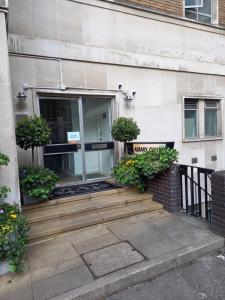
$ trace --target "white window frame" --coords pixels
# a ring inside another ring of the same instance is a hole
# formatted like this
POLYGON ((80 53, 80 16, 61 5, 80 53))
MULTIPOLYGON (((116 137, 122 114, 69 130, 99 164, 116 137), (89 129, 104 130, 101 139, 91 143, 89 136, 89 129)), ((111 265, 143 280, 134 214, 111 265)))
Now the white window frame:
POLYGON ((211 18, 211 22, 210 23, 204 22, 198 20, 198 13, 196 13, 197 15, 197 20, 196 20, 186 17, 186 9, 191 8, 197 8, 197 9, 201 6, 186 6, 185 4, 185 0, 183 0, 184 16, 187 20, 195 22, 198 22, 202 24, 212 25, 213 24, 218 24, 218 0, 211 0, 211 15, 206 14, 202 13, 200 13, 200 15, 209 17, 211 18))
POLYGON ((222 116, 223 108, 223 98, 220 96, 190 96, 186 95, 188 96, 182 96, 182 127, 183 125, 182 134, 182 140, 184 143, 191 142, 209 141, 218 140, 222 140, 223 138, 223 120, 222 116), (219 102, 218 116, 218 120, 217 124, 218 128, 218 136, 216 137, 211 137, 205 136, 205 101, 208 101, 206 100, 210 100, 219 102), (195 138, 186 138, 185 133, 185 99, 191 99, 196 100, 197 104, 197 137, 195 138))

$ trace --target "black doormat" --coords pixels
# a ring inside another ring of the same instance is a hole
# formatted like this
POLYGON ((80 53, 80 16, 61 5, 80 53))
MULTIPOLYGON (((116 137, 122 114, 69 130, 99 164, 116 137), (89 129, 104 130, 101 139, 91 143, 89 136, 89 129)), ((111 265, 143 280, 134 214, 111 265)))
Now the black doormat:
POLYGON ((105 190, 109 190, 118 188, 119 187, 115 185, 107 182, 105 181, 98 181, 100 182, 89 183, 77 185, 63 187, 59 187, 55 188, 53 196, 53 199, 65 197, 77 196, 78 195, 86 194, 103 191, 105 190))

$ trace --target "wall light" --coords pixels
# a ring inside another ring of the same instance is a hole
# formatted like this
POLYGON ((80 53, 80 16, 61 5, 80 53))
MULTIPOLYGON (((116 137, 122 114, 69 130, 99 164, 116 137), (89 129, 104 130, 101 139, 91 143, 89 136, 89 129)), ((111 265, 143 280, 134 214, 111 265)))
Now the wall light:
POLYGON ((19 101, 24 101, 28 98, 27 97, 26 91, 20 91, 19 93, 18 91, 17 98, 19 101))
POLYGON ((135 95, 136 95, 136 92, 135 91, 130 94, 128 91, 124 91, 122 88, 122 84, 119 84, 118 87, 120 91, 124 101, 127 102, 129 102, 133 100, 135 95))

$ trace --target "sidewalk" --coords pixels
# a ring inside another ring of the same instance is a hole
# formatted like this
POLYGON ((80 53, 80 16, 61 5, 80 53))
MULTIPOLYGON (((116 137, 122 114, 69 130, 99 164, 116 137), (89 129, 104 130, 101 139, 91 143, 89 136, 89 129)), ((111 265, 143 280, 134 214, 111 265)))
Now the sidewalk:
POLYGON ((225 300, 225 287, 224 283, 225 279, 225 249, 216 251, 211 254, 207 255, 196 260, 192 263, 174 269, 165 273, 150 281, 147 281, 132 287, 130 287, 106 299, 108 300, 147 300, 151 299, 158 300, 201 300, 205 299, 212 300, 225 300))
POLYGON ((27 251, 27 265, 26 270, 23 274, 0 277, 0 299, 3 300, 58 299, 99 299, 116 292, 126 287, 154 277, 172 268, 192 260, 216 249, 224 247, 224 239, 214 235, 209 229, 206 223, 185 215, 173 215, 161 210, 106 223, 86 229, 72 232, 44 242, 30 245, 27 251))

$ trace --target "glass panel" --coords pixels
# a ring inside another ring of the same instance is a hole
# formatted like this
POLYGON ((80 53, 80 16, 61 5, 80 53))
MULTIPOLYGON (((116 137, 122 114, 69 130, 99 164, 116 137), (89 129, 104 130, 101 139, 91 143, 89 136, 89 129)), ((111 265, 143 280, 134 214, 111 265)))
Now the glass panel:
POLYGON ((210 100, 206 100, 205 103, 205 107, 210 108, 218 108, 219 104, 218 101, 210 100))
POLYGON ((77 100, 63 99, 49 98, 51 99, 40 99, 40 113, 42 117, 46 120, 50 127, 52 131, 51 140, 51 144, 56 144, 79 143, 79 151, 72 153, 65 153, 54 155, 44 155, 44 166, 55 171, 59 175, 60 179, 60 183, 67 184, 71 183, 75 181, 81 181, 83 177, 82 158, 82 153, 80 147, 80 128, 79 117, 78 102, 77 100))
POLYGON ((197 20, 197 13, 190 10, 185 10, 185 16, 188 18, 193 20, 197 20))
POLYGON ((218 135, 218 127, 217 110, 215 109, 205 109, 205 136, 208 137, 217 137, 218 135))
POLYGON ((111 127, 111 115, 110 111, 111 101, 108 99, 87 98, 83 100, 83 112, 84 134, 84 139, 85 143, 89 143, 105 141, 111 141, 111 135, 110 131, 111 127))
MULTIPOLYGON (((83 112, 84 134, 84 139, 85 143, 107 142, 111 140, 111 132, 110 134, 111 126, 111 114, 110 110, 111 104, 111 99, 91 98, 85 98, 83 101, 83 112)), ((96 178, 107 177, 111 175, 112 166, 113 162, 113 150, 101 150, 97 151, 85 151, 86 169, 87 179, 92 179, 96 178)))
POLYGON ((198 12, 201 13, 208 14, 206 15, 211 15, 212 11, 212 4, 211 0, 204 0, 203 5, 203 6, 198 9, 198 12))
POLYGON ((202 15, 200 14, 198 14, 198 21, 206 23, 211 23, 211 17, 202 15))
POLYGON ((185 0, 185 7, 201 7, 203 4, 203 0, 185 0))
POLYGON ((185 109, 197 109, 197 101, 195 100, 190 99, 189 101, 189 99, 185 99, 185 109))
POLYGON ((87 175, 87 179, 93 179, 106 177, 110 177, 112 172, 113 162, 113 153, 114 153, 113 149, 107 149, 109 150, 95 151, 86 151, 85 155, 86 161, 87 175))
POLYGON ((189 139, 193 138, 197 138, 197 111, 195 110, 185 110, 185 138, 189 139))

